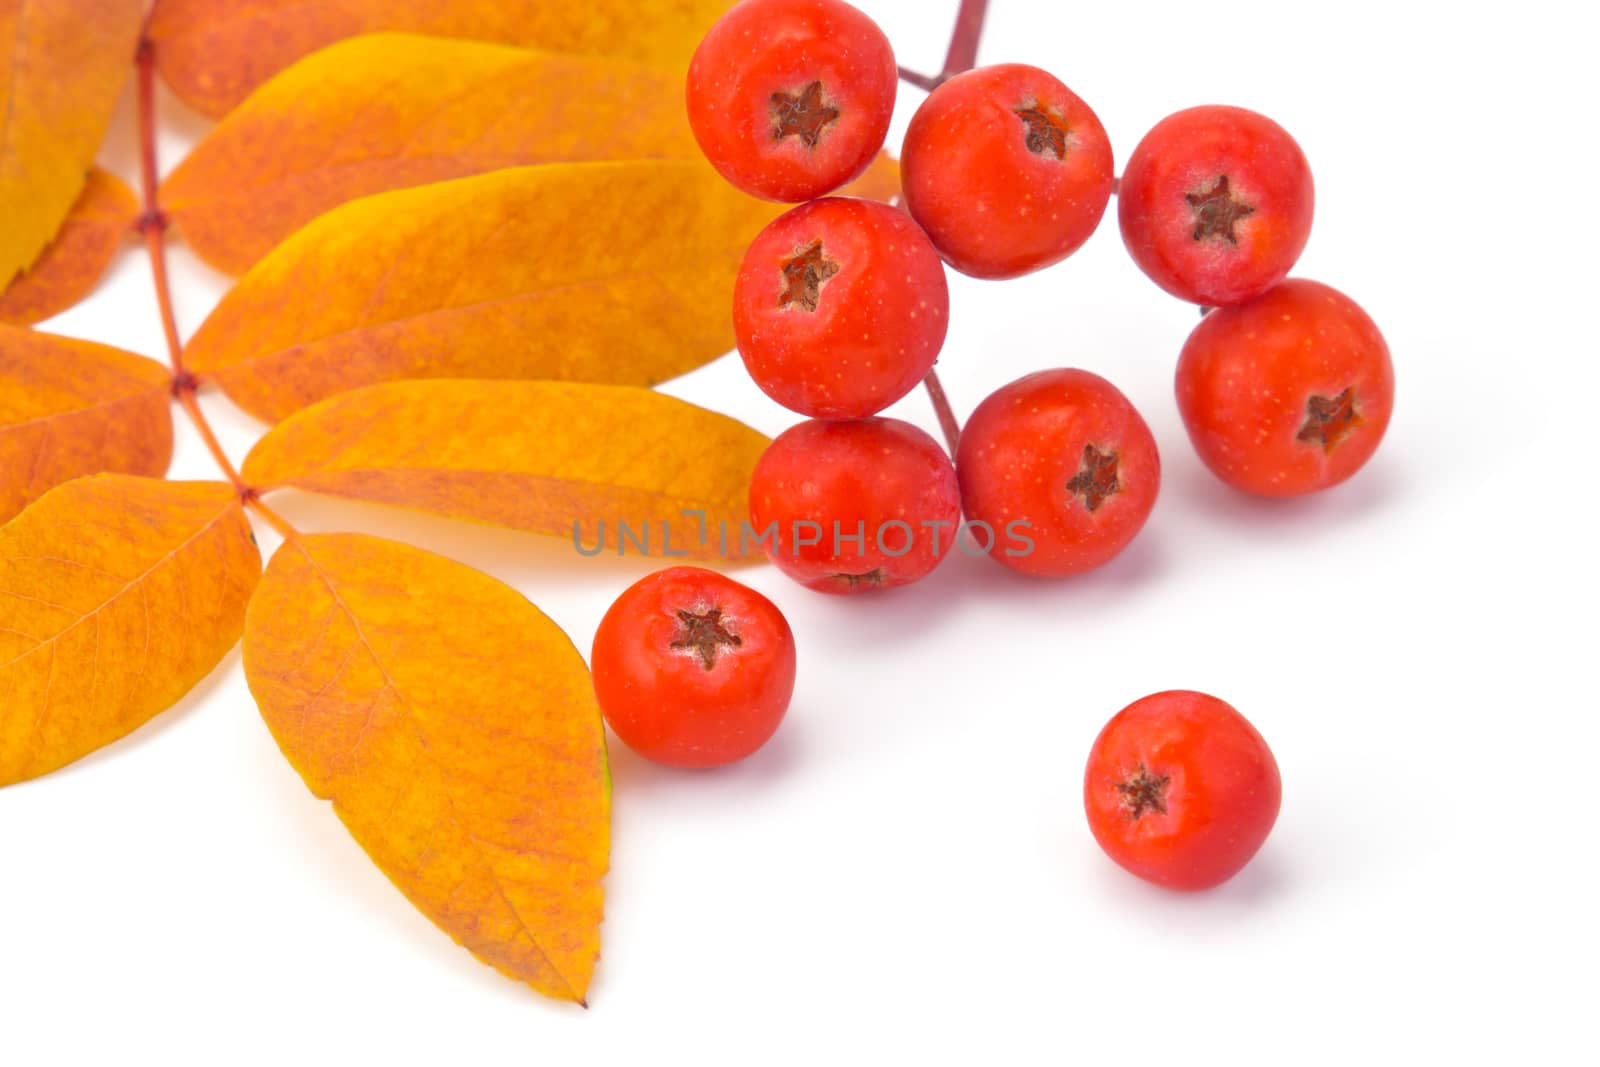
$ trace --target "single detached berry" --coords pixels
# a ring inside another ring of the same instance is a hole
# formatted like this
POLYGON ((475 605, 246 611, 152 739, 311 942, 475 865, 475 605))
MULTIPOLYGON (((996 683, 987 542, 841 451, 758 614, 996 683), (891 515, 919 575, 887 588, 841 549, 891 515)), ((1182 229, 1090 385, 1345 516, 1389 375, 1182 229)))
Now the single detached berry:
POLYGON ((1007 547, 990 555, 1021 573, 1047 577, 1069 576, 1095 568, 1115 557, 1140 531, 1155 503, 1160 483, 1160 460, 1149 427, 1125 396, 1105 379, 1081 369, 1055 369, 1029 375, 998 390, 977 407, 962 433, 956 462, 967 519, 1008 533, 1007 547))
POLYGON ((1175 383, 1180 412, 1195 448, 1206 465, 1225 482, 1246 492, 1275 497, 1298 495, 1337 485, 1358 471, 1375 452, 1390 422, 1394 395, 1394 375, 1388 347, 1374 323, 1357 304, 1333 288, 1310 280, 1290 279, 1249 303, 1213 311, 1200 321, 1182 349, 1175 383))
POLYGON ((1193 691, 1167 691, 1139 699, 1112 718, 1094 742, 1085 774, 1084 801, 1091 832, 1104 851, 1119 865, 1143 879, 1174 890, 1200 890, 1217 886, 1237 874, 1261 848, 1276 820, 1282 797, 1277 763, 1263 738, 1237 710, 1215 697, 1193 691))
POLYGON ((847 198, 830 198, 803 205, 774 220, 755 240, 743 260, 735 288, 734 323, 739 351, 753 379, 768 395, 792 410, 817 418, 846 419, 871 416, 908 393, 928 374, 944 342, 948 319, 948 293, 942 260, 915 223, 903 212, 879 203, 847 198))
POLYGON ((915 113, 905 138, 901 163, 906 206, 950 265, 964 273, 981 278, 1014 278, 1059 261, 1080 247, 1094 231, 1105 211, 1114 183, 1113 154, 1105 131, 1089 106, 1048 73, 1027 65, 1009 64, 977 69, 956 76, 934 90, 915 113))
POLYGON ((1141 269, 1163 289, 1183 299, 1209 306, 1237 304, 1263 293, 1286 277, 1305 247, 1312 226, 1314 195, 1311 169, 1300 147, 1282 127, 1256 112, 1225 106, 1204 106, 1181 111, 1161 121, 1144 137, 1127 162, 1118 192, 1120 226, 1127 249, 1141 269))
POLYGON ((597 700, 608 723, 622 741, 645 758, 670 766, 696 768, 720 766, 745 758, 761 747, 776 731, 790 703, 796 675, 796 653, 792 632, 782 613, 765 596, 719 573, 695 567, 674 567, 649 575, 624 591, 604 616, 595 636, 591 664, 597 700))
POLYGON ((953 549, 960 522, 960 498, 955 472, 945 452, 929 435, 907 423, 883 417, 850 422, 807 421, 778 436, 758 461, 750 489, 751 523, 775 566, 808 588, 835 594, 856 594, 907 584, 927 575, 953 549))
POLYGON ((750 194, 772 200, 798 202, 826 195, 861 174, 884 145, 899 79, 889 39, 869 17, 841 0, 742 0, 712 27, 693 55, 687 79, 687 111, 692 130, 707 159, 730 183, 750 194))

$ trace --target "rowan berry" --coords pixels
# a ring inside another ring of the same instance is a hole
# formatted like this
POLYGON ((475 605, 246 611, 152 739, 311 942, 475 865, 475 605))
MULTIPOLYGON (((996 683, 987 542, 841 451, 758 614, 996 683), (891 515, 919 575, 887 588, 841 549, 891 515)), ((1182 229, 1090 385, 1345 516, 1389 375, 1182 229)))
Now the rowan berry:
POLYGON ((908 584, 930 573, 953 547, 960 523, 960 498, 955 472, 944 450, 926 433, 907 423, 883 417, 847 422, 807 421, 779 435, 757 463, 750 490, 751 523, 775 566, 808 588, 835 594, 853 594, 908 584))
POLYGON ((1194 691, 1166 691, 1137 700, 1113 717, 1094 742, 1085 773, 1084 802, 1091 831, 1103 850, 1119 865, 1143 879, 1175 890, 1199 890, 1216 886, 1238 873, 1261 848, 1276 820, 1282 798, 1278 766, 1264 739, 1238 711, 1218 698, 1194 691))
POLYGON ((739 760, 758 750, 776 731, 790 703, 797 672, 793 632, 779 609, 762 594, 716 572, 688 566, 665 569, 645 577, 623 592, 603 617, 594 640, 591 664, 596 697, 608 724, 627 746, 651 761, 686 768, 714 767, 739 760))
POLYGON ((860 175, 884 145, 898 86, 897 65, 888 39, 871 19, 842 0, 742 0, 713 25, 694 53, 687 77, 686 102, 691 130, 709 162, 733 185, 753 195, 772 200, 798 202, 825 195, 860 175))
POLYGON ((1136 147, 1125 168, 1118 193, 1120 226, 1126 247, 1139 267, 1163 289, 1185 300, 1212 306, 1238 303, 1259 295, 1286 277, 1306 245, 1313 221, 1314 191, 1310 167, 1300 147, 1282 127, 1258 113, 1234 107, 1206 106, 1180 111, 1157 124, 1136 147))
POLYGON ((1183 347, 1175 377, 1178 405, 1189 436, 1202 460, 1223 481, 1246 492, 1275 497, 1303 494, 1336 485, 1353 475, 1374 454, 1390 422, 1394 395, 1394 375, 1388 347, 1375 324, 1354 301, 1331 287, 1305 279, 1291 279, 1246 304, 1214 310, 1199 323, 1183 347))
POLYGON ((995 529, 1022 533, 1031 544, 1011 546, 990 554, 1001 563, 1028 575, 1051 577, 1072 575, 1100 566, 1118 554, 1142 528, 1155 503, 1160 483, 1160 457, 1148 426, 1126 397, 1107 380, 1084 370, 1054 369, 1029 375, 997 390, 977 407, 963 431, 958 449, 957 467, 966 515, 995 529))
POLYGON ((901 164, 906 206, 948 263, 963 273, 982 278, 1007 278, 1022 275, 1064 259, 1084 243, 1102 218, 1114 185, 1113 153, 1105 131, 1090 107, 1050 74, 1030 66, 1009 63, 959 74, 935 89, 914 114, 904 141, 901 164))
POLYGON ((910 392, 930 371, 944 342, 948 319, 948 293, 942 260, 915 223, 901 211, 879 203, 847 198, 829 198, 800 206, 779 217, 756 238, 744 258, 735 287, 734 322, 738 348, 752 378, 772 399, 804 415, 833 420, 871 416, 910 392))

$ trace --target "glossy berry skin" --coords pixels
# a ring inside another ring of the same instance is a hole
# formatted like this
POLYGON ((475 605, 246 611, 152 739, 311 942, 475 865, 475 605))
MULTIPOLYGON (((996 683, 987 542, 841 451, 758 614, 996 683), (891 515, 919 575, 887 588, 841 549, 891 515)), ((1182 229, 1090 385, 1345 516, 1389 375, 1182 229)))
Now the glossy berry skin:
POLYGON ((860 175, 884 146, 898 85, 897 67, 889 41, 873 20, 841 0, 742 0, 713 26, 695 51, 688 73, 686 99, 689 122, 701 150, 719 173, 742 191, 770 200, 798 202, 824 196, 860 175))
POLYGON ((959 74, 935 89, 915 113, 904 141, 901 164, 906 206, 950 265, 971 276, 996 279, 1020 276, 1062 260, 1085 242, 1102 218, 1114 185, 1113 155, 1107 135, 1090 107, 1050 74, 1030 66, 1009 63, 959 74))
POLYGON ((930 371, 944 342, 948 320, 948 291, 942 261, 917 225, 901 211, 879 203, 849 198, 828 198, 797 207, 774 221, 754 240, 741 265, 734 294, 734 325, 739 351, 752 378, 771 397, 791 410, 822 419, 856 419, 873 415, 910 392, 930 371))
POLYGON ((1293 496, 1327 488, 1348 479, 1372 457, 1389 425, 1394 399, 1394 373, 1387 345, 1372 320, 1350 298, 1325 284, 1293 278, 1247 304, 1212 311, 1201 321, 1182 348, 1176 379, 1178 405, 1189 436, 1202 460, 1223 481, 1246 492, 1273 497, 1293 496))
POLYGON ((1081 369, 1056 369, 1031 374, 996 391, 977 407, 962 433, 956 460, 966 516, 1001 532, 1021 520, 1032 550, 1009 547, 990 553, 994 559, 1022 573, 1042 577, 1061 577, 1081 573, 1106 563, 1126 547, 1143 526, 1154 505, 1160 487, 1160 461, 1155 441, 1145 422, 1124 395, 1105 379, 1081 369))
POLYGON ((1084 801, 1091 832, 1104 851, 1119 865, 1142 879, 1176 890, 1201 890, 1217 886, 1237 874, 1261 848, 1276 820, 1281 802, 1281 783, 1277 763, 1263 738, 1237 710, 1215 697, 1193 691, 1167 691, 1139 699, 1112 718, 1093 744, 1085 774, 1084 801))
POLYGON ((1137 264, 1159 286, 1182 299, 1209 306, 1236 304, 1261 294, 1286 277, 1306 245, 1312 227, 1314 196, 1312 173, 1301 148, 1283 128, 1261 114, 1235 107, 1203 106, 1179 112, 1159 122, 1136 147, 1125 168, 1118 194, 1119 222, 1126 247, 1137 264))
POLYGON ((764 542, 769 557, 778 568, 808 588, 834 594, 855 594, 901 586, 924 577, 953 549, 960 520, 960 501, 955 472, 943 449, 926 432, 894 419, 873 418, 849 422, 810 421, 796 425, 775 439, 758 462, 750 489, 751 526, 761 535, 774 523, 773 536, 764 542))
POLYGON ((777 606, 759 593, 719 573, 695 567, 674 567, 651 574, 625 590, 603 617, 595 638, 590 662, 597 699, 608 724, 628 747, 653 762, 684 768, 708 768, 735 762, 755 752, 775 733, 788 707, 795 683, 796 655, 792 631, 777 606))

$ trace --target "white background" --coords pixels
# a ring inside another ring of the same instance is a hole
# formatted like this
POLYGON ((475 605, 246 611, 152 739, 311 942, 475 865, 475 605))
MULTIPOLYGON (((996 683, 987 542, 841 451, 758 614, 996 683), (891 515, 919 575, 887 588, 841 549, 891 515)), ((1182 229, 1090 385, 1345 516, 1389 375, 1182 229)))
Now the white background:
MULTIPOLYGON (((1315 499, 1272 503, 1240 497, 1211 478, 1190 451, 1170 396, 1174 357, 1197 315, 1147 282, 1123 252, 1113 217, 1069 263, 1017 283, 952 282, 952 330, 940 369, 961 414, 1008 380, 1045 366, 1080 365, 1114 380, 1148 417, 1165 460, 1164 492, 1142 537, 1111 567, 1063 584, 1025 581, 988 561, 956 557, 922 584, 876 598, 834 599, 800 590, 768 566, 741 574, 785 609, 800 641, 801 675, 790 717, 772 744, 742 766, 711 774, 666 773, 614 744, 615 838, 601 963, 588 1012, 543 1000, 475 961, 405 903, 282 759, 253 707, 234 654, 181 705, 132 737, 46 779, 0 791, 0 1053, 6 1064, 299 1062, 602 1063, 1271 1061, 1592 1055, 1595 937, 1595 509, 1595 85, 1585 39, 1549 5, 994 2, 981 61, 1030 61, 1054 71, 1099 112, 1122 162, 1147 127, 1175 109, 1208 101, 1256 107, 1286 125, 1310 155, 1318 186, 1316 229, 1297 273, 1336 285, 1362 303, 1388 335, 1398 372, 1398 405, 1389 440, 1355 481, 1315 499), (1086 829, 1079 792, 1085 754, 1104 720, 1136 697, 1171 686, 1210 690, 1240 707, 1273 745, 1285 781, 1282 818, 1259 858, 1228 886, 1200 896, 1173 895, 1134 881, 1100 854, 1086 829)), ((651 564, 578 559, 564 543, 302 497, 280 499, 282 512, 308 530, 360 528, 402 537, 485 569, 525 590, 585 648, 608 601, 651 564)), ((161 355, 146 265, 130 252, 95 298, 45 328, 161 355)), ((939 67, 955 0, 866 0, 909 67, 939 67)), ((792 422, 726 359, 668 388, 775 434, 792 422)), ((190 334, 226 285, 178 250, 178 316, 190 334)), ((206 402, 236 460, 262 428, 212 395, 206 402)), ((164 93, 166 166, 206 127, 164 93)), ((103 161, 132 178, 133 110, 125 99, 103 161)), ((210 460, 182 422, 174 477, 214 477, 210 460)), ((920 393, 893 412, 934 429, 920 393)), ((922 95, 903 89, 893 144, 922 95)))

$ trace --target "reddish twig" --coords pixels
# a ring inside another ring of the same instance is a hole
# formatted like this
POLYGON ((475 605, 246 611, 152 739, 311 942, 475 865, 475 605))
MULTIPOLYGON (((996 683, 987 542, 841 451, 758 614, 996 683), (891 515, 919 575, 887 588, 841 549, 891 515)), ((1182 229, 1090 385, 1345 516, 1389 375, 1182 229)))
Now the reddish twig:
POLYGON ((955 457, 960 437, 960 424, 955 416, 936 370, 931 368, 923 383, 931 401, 950 452, 951 458, 955 457))
POLYGON ((140 40, 137 55, 137 79, 142 201, 142 212, 137 223, 150 259, 161 319, 175 380, 186 378, 181 344, 172 304, 165 253, 166 216, 159 206, 158 195, 159 180, 155 125, 154 46, 148 38, 140 40))
POLYGON ((938 76, 927 76, 900 66, 899 77, 909 84, 930 91, 955 75, 974 68, 989 0, 961 0, 950 44, 942 71, 938 76))
POLYGON ((136 59, 142 210, 138 224, 148 255, 172 373, 172 394, 193 424, 199 436, 224 476, 233 484, 246 504, 288 541, 298 536, 293 527, 260 502, 257 492, 249 486, 222 447, 196 397, 197 381, 185 366, 182 341, 176 323, 166 259, 167 218, 159 203, 159 172, 156 135, 155 78, 155 52, 153 43, 146 36, 139 43, 136 59))
MULTIPOLYGON (((943 70, 938 77, 933 78, 899 67, 899 77, 908 83, 930 91, 953 76, 971 69, 975 64, 989 0, 961 0, 943 70)), ((960 423, 956 417, 936 371, 930 369, 924 384, 953 459, 959 443, 960 423)))
POLYGON ((958 11, 956 24, 946 59, 943 74, 944 78, 972 69, 975 65, 989 0, 962 0, 958 11))

